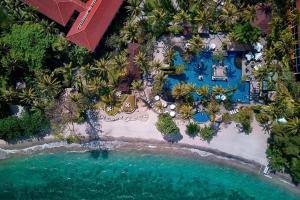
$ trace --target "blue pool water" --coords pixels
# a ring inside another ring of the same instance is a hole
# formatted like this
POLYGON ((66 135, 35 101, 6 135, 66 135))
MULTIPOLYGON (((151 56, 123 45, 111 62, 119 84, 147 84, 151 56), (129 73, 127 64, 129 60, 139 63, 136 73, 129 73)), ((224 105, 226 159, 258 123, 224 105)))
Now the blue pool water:
MULTIPOLYGON (((181 82, 194 84, 198 87, 203 87, 201 86, 208 85, 211 89, 215 86, 220 86, 225 89, 232 88, 237 88, 232 97, 233 102, 249 103, 250 87, 250 82, 245 82, 241 83, 242 75, 241 69, 237 68, 234 61, 237 54, 236 52, 228 52, 228 56, 225 57, 224 64, 228 66, 228 81, 212 81, 212 72, 213 74, 212 65, 218 63, 212 59, 212 52, 200 52, 197 56, 193 57, 190 63, 186 65, 186 68, 184 74, 177 76, 169 76, 167 80, 165 85, 166 89, 171 89, 177 84, 181 82), (197 65, 201 63, 205 66, 201 68, 200 70, 197 65), (203 80, 198 80, 199 75, 203 75, 203 80)), ((180 54, 177 51, 175 56, 174 61, 175 66, 182 64, 186 64, 180 54)), ((196 101, 200 100, 200 96, 194 95, 196 101)))
POLYGON ((208 114, 203 112, 200 112, 196 113, 193 117, 194 120, 199 123, 203 123, 209 121, 210 119, 208 114))

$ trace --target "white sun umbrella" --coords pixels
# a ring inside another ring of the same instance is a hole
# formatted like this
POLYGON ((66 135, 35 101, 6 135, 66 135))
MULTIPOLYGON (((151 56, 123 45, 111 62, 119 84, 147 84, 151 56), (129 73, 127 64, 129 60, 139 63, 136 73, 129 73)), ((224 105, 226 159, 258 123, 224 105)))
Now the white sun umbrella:
POLYGON ((261 43, 257 42, 254 46, 254 48, 257 52, 261 52, 263 48, 263 45, 261 43))
POLYGON ((255 59, 256 61, 261 59, 262 57, 262 53, 256 53, 255 55, 255 59))
POLYGON ((225 95, 221 95, 221 100, 224 101, 225 101, 227 97, 225 95))
POLYGON ((284 123, 283 124, 287 123, 287 121, 283 116, 281 119, 280 117, 277 121, 280 123, 284 123))
POLYGON ((185 46, 186 49, 190 47, 191 44, 190 43, 186 43, 185 46))
POLYGON ((216 44, 212 43, 209 45, 209 47, 211 50, 215 50, 216 46, 216 44))
POLYGON ((251 61, 252 60, 254 56, 250 53, 249 53, 245 55, 246 59, 249 61, 251 61))
POLYGON ((162 105, 165 109, 168 105, 167 102, 164 102, 163 100, 162 105))
POLYGON ((160 98, 157 94, 154 98, 156 101, 160 100, 160 98))
POLYGON ((174 111, 172 111, 169 113, 171 117, 175 117, 176 116, 176 112, 174 111))
POLYGON ((171 110, 173 110, 177 107, 173 104, 171 104, 170 107, 171 110))

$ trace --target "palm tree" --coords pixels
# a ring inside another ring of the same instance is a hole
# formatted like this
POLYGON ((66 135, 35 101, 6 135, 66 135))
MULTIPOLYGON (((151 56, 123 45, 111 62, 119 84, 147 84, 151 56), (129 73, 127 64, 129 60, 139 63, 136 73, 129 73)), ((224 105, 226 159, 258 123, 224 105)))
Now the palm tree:
POLYGON ((142 80, 134 80, 131 84, 132 91, 133 90, 139 92, 140 92, 144 90, 143 85, 143 84, 142 80))
POLYGON ((213 86, 212 93, 215 94, 222 94, 226 93, 226 90, 224 89, 220 86, 215 86, 214 88, 213 86))
POLYGON ((245 22, 252 21, 255 19, 256 15, 256 8, 257 7, 253 6, 248 5, 246 9, 244 9, 242 14, 241 14, 244 19, 245 22))
POLYGON ((107 59, 101 58, 100 60, 96 61, 95 65, 91 68, 94 73, 95 74, 100 77, 104 80, 108 81, 108 74, 111 69, 111 67, 110 63, 107 59))
POLYGON ((140 33, 138 28, 138 23, 132 19, 127 21, 123 29, 121 30, 120 35, 120 36, 125 43, 128 43, 137 41, 140 35, 139 35, 140 33))
POLYGON ((9 103, 13 102, 16 96, 16 93, 13 87, 9 87, 9 88, 1 92, 3 92, 2 98, 3 98, 5 102, 9 103))
POLYGON ((21 98, 21 102, 25 103, 27 105, 32 105, 35 100, 36 100, 36 96, 35 92, 33 88, 27 88, 29 89, 24 89, 19 95, 20 100, 21 98))
POLYGON ((146 77, 149 75, 149 71, 151 66, 150 67, 148 56, 144 53, 140 51, 135 57, 134 60, 135 64, 137 64, 143 72, 146 77))
POLYGON ((173 61, 175 54, 175 50, 173 48, 169 48, 165 50, 164 57, 164 62, 169 65, 171 65, 169 66, 173 65, 173 61))
POLYGON ((128 5, 126 6, 127 12, 131 14, 132 17, 137 17, 142 14, 141 1, 139 0, 128 0, 128 5))
POLYGON ((189 23, 190 23, 191 19, 190 15, 186 12, 186 11, 182 10, 175 15, 173 17, 174 22, 180 25, 181 26, 183 26, 189 23))
POLYGON ((44 74, 46 75, 42 76, 39 86, 40 87, 40 91, 45 95, 50 98, 56 97, 60 91, 61 89, 61 85, 59 81, 55 78, 53 74, 49 75, 50 74, 44 74))
POLYGON ((193 36, 190 40, 188 40, 189 45, 187 49, 188 53, 195 54, 201 51, 204 47, 203 41, 202 40, 198 34, 197 36, 193 36))
POLYGON ((71 87, 74 82, 74 80, 76 68, 74 68, 72 67, 72 63, 68 63, 70 64, 64 64, 64 66, 56 69, 55 68, 54 73, 61 74, 63 77, 63 83, 65 87, 71 87))
POLYGON ((115 91, 116 90, 110 90, 106 95, 102 96, 101 97, 101 101, 107 106, 114 106, 116 102, 115 91))
POLYGON ((296 135, 300 133, 300 122, 299 118, 296 117, 289 121, 288 122, 286 125, 286 130, 289 134, 294 135, 296 135))
POLYGON ((127 54, 126 52, 122 52, 115 57, 114 58, 112 62, 112 64, 114 67, 124 69, 126 66, 127 68, 128 63, 127 54))
POLYGON ((194 114, 192 106, 188 105, 184 105, 180 107, 179 112, 182 118, 184 119, 188 119, 192 118, 192 117, 194 114))
POLYGON ((107 82, 96 77, 94 78, 92 78, 88 83, 86 88, 89 93, 93 95, 100 96, 101 96, 102 92, 101 94, 102 89, 108 86, 107 82))
POLYGON ((187 85, 183 83, 178 83, 180 84, 175 85, 172 90, 172 96, 176 99, 180 99, 188 95, 191 92, 188 89, 187 85))
POLYGON ((198 95, 202 96, 203 97, 208 97, 209 95, 209 86, 207 85, 205 85, 200 88, 196 90, 198 91, 196 91, 198 95))
POLYGON ((199 26, 197 27, 202 26, 204 28, 210 27, 209 26, 212 22, 213 24, 212 16, 211 12, 207 9, 199 9, 196 11, 196 15, 193 20, 195 21, 195 23, 199 26))

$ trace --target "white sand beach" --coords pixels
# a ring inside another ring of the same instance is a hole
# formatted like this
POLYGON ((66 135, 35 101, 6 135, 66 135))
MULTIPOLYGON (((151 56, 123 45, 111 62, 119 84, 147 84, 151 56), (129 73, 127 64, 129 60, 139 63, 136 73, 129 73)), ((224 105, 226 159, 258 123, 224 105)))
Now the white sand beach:
MULTIPOLYGON (((267 141, 268 135, 264 133, 263 129, 262 129, 255 120, 252 125, 253 127, 253 132, 247 136, 245 133, 240 133, 233 123, 226 127, 222 125, 220 130, 210 143, 202 140, 198 137, 192 138, 185 134, 185 124, 176 123, 179 125, 181 133, 183 137, 178 143, 180 143, 198 146, 214 149, 230 154, 248 159, 254 161, 263 165, 267 165, 267 159, 265 154, 267 147, 267 141)), ((99 136, 108 136, 118 138, 122 137, 131 138, 147 139, 152 140, 165 141, 162 136, 160 132, 156 129, 155 124, 157 120, 157 114, 151 111, 148 111, 149 115, 149 119, 145 122, 139 121, 131 121, 127 122, 122 120, 111 122, 100 121, 102 132, 99 136)))

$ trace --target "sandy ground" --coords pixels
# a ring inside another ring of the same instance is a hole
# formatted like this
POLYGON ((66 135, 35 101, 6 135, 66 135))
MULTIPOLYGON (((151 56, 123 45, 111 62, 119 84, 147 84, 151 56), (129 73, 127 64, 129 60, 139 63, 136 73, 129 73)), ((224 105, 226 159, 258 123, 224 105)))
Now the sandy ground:
MULTIPOLYGON (((185 134, 185 125, 183 124, 179 125, 183 138, 177 143, 187 144, 215 149, 226 153, 252 160, 261 164, 266 165, 267 161, 266 154, 265 154, 267 147, 267 141, 268 135, 264 133, 263 129, 260 127, 256 121, 254 121, 252 127, 253 125, 253 132, 248 135, 239 132, 234 123, 226 127, 221 125, 221 130, 217 134, 210 143, 202 140, 198 137, 192 138, 185 134)), ((103 132, 99 135, 105 136, 116 137, 116 138, 120 137, 135 138, 156 140, 161 141, 165 141, 159 131, 156 129, 155 124, 157 120, 157 115, 153 112, 149 110, 149 118, 147 122, 136 121, 126 122, 122 120, 117 121, 113 122, 107 122, 101 121, 101 129, 103 132)))
MULTIPOLYGON (((201 147, 208 148, 250 160, 263 165, 267 164, 266 152, 268 135, 264 133, 263 129, 258 124, 255 120, 252 124, 253 132, 247 136, 245 133, 240 133, 233 123, 227 126, 221 125, 221 129, 213 139, 209 143, 203 140, 199 137, 192 138, 185 134, 185 124, 180 121, 176 121, 179 127, 182 138, 178 143, 201 147)), ((90 125, 87 123, 73 125, 76 133, 85 137, 88 136, 94 138, 98 137, 99 138, 104 137, 123 138, 149 140, 168 143, 163 137, 160 132, 156 129, 155 124, 157 120, 157 114, 152 111, 146 111, 150 118, 146 121, 126 121, 120 120, 112 122, 108 122, 101 120, 97 122, 98 126, 98 130, 91 130, 90 125)), ((44 137, 44 141, 53 140, 53 136, 44 137)), ((0 141, 0 146, 6 146, 5 141, 0 141)), ((9 148, 15 147, 13 146, 9 148)))

